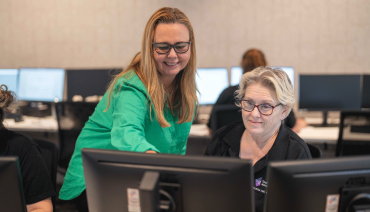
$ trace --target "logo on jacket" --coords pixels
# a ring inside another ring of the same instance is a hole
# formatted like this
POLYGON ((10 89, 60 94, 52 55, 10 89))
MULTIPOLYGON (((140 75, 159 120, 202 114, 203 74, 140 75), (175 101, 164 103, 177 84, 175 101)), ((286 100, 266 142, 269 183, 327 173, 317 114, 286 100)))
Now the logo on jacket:
POLYGON ((255 180, 255 186, 260 186, 262 181, 262 177, 261 177, 255 180))

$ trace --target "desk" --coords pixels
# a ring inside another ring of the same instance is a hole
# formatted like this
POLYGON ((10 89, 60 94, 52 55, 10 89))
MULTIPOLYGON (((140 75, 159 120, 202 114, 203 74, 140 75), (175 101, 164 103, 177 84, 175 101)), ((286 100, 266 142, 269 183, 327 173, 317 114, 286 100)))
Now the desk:
MULTIPOLYGON (((320 144, 324 143, 331 144, 336 144, 338 139, 339 131, 339 127, 316 127, 308 126, 304 128, 297 134, 308 143, 320 144)), ((210 138, 208 130, 208 127, 204 124, 192 124, 190 132, 190 136, 197 137, 208 137, 210 138)))
POLYGON ((23 121, 19 122, 15 122, 14 119, 5 119, 4 122, 4 126, 8 129, 14 131, 19 131, 38 132, 48 132, 57 133, 58 131, 58 125, 57 120, 51 116, 45 117, 40 118, 40 117, 23 116, 23 121))

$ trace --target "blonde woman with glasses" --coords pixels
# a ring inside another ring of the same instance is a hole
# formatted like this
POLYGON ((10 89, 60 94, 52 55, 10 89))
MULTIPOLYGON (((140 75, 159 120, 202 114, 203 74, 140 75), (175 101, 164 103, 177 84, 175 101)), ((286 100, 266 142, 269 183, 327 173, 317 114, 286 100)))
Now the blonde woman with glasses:
POLYGON ((197 99, 196 94, 197 89, 195 81, 196 67, 196 54, 194 34, 192 26, 186 15, 178 9, 165 7, 158 10, 151 16, 145 27, 141 50, 132 60, 130 65, 121 73, 115 77, 103 98, 96 108, 94 113, 86 123, 77 141, 75 150, 68 168, 60 194, 60 199, 67 200, 73 199, 79 211, 87 211, 87 204, 81 154, 81 148, 94 148, 153 153, 185 154, 187 140, 196 110, 197 99))
POLYGON ((294 131, 282 123, 289 114, 295 101, 294 96, 293 87, 286 73, 279 69, 273 69, 266 67, 259 67, 250 72, 245 73, 242 77, 239 88, 236 92, 238 105, 241 109, 242 113, 242 121, 233 123, 220 128, 214 135, 204 155, 212 156, 233 157, 244 159, 249 159, 253 161, 255 184, 255 200, 256 212, 263 212, 264 199, 268 185, 266 177, 267 166, 269 161, 308 159, 312 158, 307 145, 294 131))

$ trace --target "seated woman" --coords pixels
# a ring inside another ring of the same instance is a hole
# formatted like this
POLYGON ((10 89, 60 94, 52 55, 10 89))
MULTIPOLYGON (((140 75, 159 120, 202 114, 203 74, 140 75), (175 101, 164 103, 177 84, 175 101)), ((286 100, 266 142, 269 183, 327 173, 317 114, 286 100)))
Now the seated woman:
POLYGON ((0 156, 18 156, 21 172, 23 188, 28 212, 36 211, 41 212, 49 212, 53 211, 51 199, 52 196, 56 195, 51 182, 47 168, 36 143, 28 136, 8 130, 4 127, 3 121, 4 121, 5 112, 11 108, 15 100, 14 94, 10 91, 8 91, 6 85, 1 85, 0 88, 0 156))
POLYGON ((268 162, 272 161, 304 159, 310 159, 311 155, 305 142, 294 132, 288 127, 281 123, 289 114, 295 101, 294 96, 293 87, 286 73, 279 69, 273 69, 266 67, 259 67, 250 72, 244 74, 241 80, 240 89, 236 91, 237 95, 238 105, 242 110, 242 121, 233 123, 220 128, 214 135, 204 155, 209 155, 227 157, 238 157, 242 159, 251 159, 253 163, 255 183, 255 200, 256 212, 263 211, 263 207, 266 189, 268 184, 266 177, 266 171, 268 162))
MULTIPOLYGON (((246 51, 242 57, 241 66, 243 70, 243 74, 251 71, 258 67, 263 66, 267 66, 267 61, 265 56, 263 52, 258 49, 253 48, 246 51)), ((238 89, 239 85, 234 85, 236 86, 231 86, 225 89, 220 95, 215 104, 216 105, 235 104, 235 100, 234 96, 236 90, 238 89)), ((307 125, 304 119, 295 117, 293 110, 291 111, 284 121, 284 124, 289 127, 295 132, 297 133, 303 128, 307 125)), ((207 124, 209 130, 211 136, 214 132, 211 131, 212 127, 212 115, 207 124)))

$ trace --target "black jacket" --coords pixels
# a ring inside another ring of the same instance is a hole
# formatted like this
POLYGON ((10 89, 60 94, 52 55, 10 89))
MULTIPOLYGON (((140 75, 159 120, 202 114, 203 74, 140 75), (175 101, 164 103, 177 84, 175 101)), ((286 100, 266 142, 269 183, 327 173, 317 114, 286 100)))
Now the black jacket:
POLYGON ((32 204, 56 195, 56 193, 51 182, 47 168, 44 161, 42 157, 38 145, 31 138, 26 135, 8 130, 4 128, 0 130, 0 156, 18 156, 21 171, 22 181, 24 193, 26 200, 26 204, 32 204))
MULTIPOLYGON (((268 183, 266 180, 266 175, 268 162, 273 161, 293 160, 304 159, 310 159, 312 158, 309 150, 305 142, 295 133, 289 128, 284 125, 281 125, 279 132, 273 145, 269 151, 265 156, 255 163, 254 167, 254 176, 255 202, 256 212, 262 212, 263 210, 265 195, 268 183)), ((245 129, 243 122, 241 121, 230 124, 219 129, 212 138, 211 141, 206 150, 205 155, 211 156, 232 157, 239 157, 240 149, 240 141, 245 129)))

